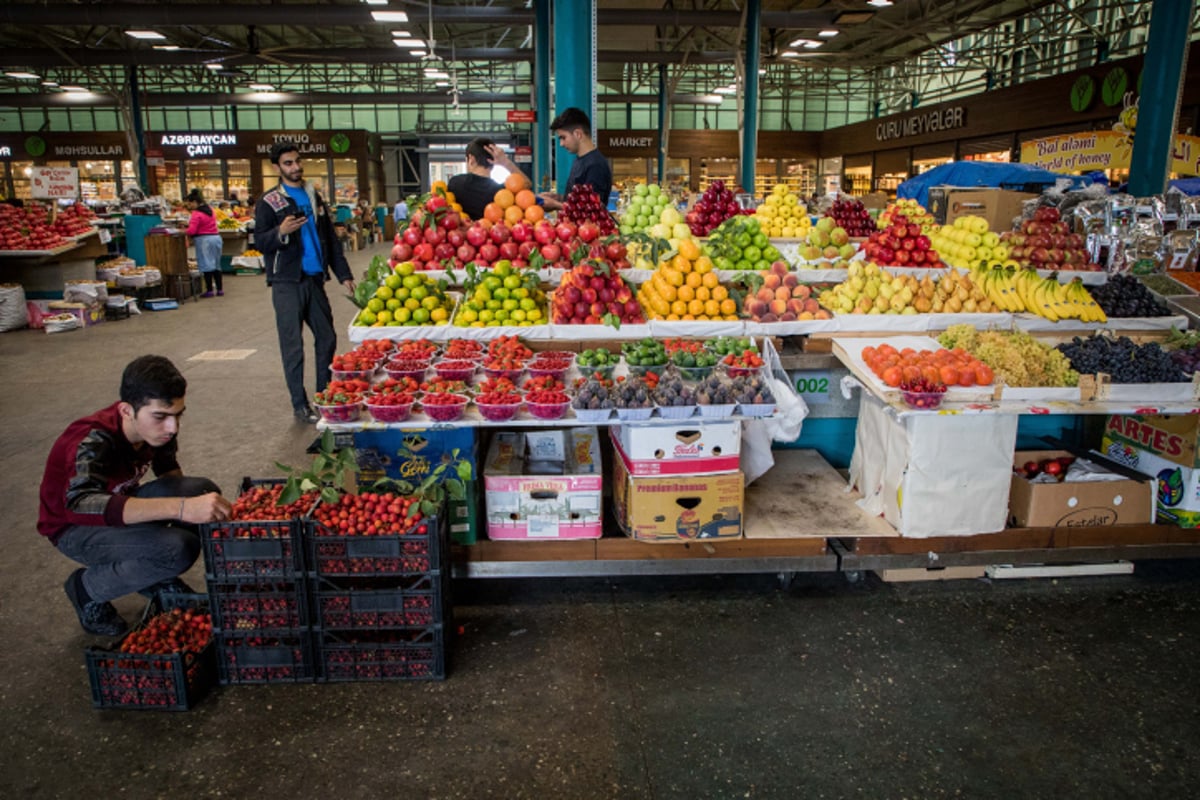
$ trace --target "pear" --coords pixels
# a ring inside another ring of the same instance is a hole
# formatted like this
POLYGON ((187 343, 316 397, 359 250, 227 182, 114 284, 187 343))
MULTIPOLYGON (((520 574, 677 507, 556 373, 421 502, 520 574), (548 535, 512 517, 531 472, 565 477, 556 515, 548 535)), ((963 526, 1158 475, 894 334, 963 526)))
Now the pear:
POLYGON ((867 296, 873 300, 880 295, 880 284, 878 280, 868 280, 865 286, 864 291, 867 296))

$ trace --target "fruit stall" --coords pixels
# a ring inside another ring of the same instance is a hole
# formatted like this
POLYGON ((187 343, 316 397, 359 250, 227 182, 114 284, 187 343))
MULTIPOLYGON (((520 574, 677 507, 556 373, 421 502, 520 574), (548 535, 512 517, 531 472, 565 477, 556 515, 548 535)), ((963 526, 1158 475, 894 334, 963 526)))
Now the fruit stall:
POLYGON ((23 208, 0 203, 0 281, 21 284, 29 296, 61 294, 64 283, 71 280, 94 279, 96 258, 109 252, 93 222, 95 215, 86 205, 79 203, 64 207, 31 203, 23 208))

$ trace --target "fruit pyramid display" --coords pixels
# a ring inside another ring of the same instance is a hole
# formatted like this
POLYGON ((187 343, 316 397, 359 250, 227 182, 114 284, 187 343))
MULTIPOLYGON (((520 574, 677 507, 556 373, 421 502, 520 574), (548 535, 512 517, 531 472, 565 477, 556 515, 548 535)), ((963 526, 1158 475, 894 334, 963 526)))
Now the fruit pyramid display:
POLYGON ((713 261, 716 269, 723 271, 763 271, 769 269, 772 263, 782 259, 782 255, 762 230, 760 220, 752 216, 738 216, 727 220, 711 232, 703 247, 704 251, 713 261))
POLYGON ((652 227, 660 223, 662 218, 662 212, 672 204, 672 197, 657 184, 647 184, 638 182, 634 187, 619 220, 619 232, 626 236, 636 233, 648 233, 652 227))
POLYGON ((70 239, 51 228, 47 207, 33 203, 22 209, 6 203, 0 203, 0 250, 50 250, 71 243, 70 239))
POLYGON ((806 207, 797 194, 793 192, 784 184, 776 184, 765 198, 762 204, 757 207, 754 216, 759 219, 764 232, 771 238, 785 238, 806 237, 811 224, 806 207))
POLYGON ((636 324, 645 322, 643 311, 632 290, 620 276, 618 271, 607 258, 587 258, 565 273, 552 298, 552 321, 556 324, 636 324))
POLYGON ((49 226, 51 230, 66 237, 74 237, 91 232, 96 215, 88 206, 80 202, 76 202, 68 206, 59 208, 54 217, 54 221, 49 226))
POLYGON ((736 301, 730 297, 728 289, 720 284, 711 259, 704 254, 697 243, 690 238, 680 241, 677 253, 672 257, 661 262, 649 280, 640 285, 637 296, 647 318, 673 321, 680 320, 734 320, 738 318, 736 301))
POLYGON ((866 258, 883 266, 937 268, 945 267, 938 250, 932 248, 930 237, 924 234, 920 225, 909 221, 903 214, 895 214, 892 218, 892 224, 886 229, 872 232, 863 248, 866 258))
POLYGON ((1000 235, 989 230, 989 224, 982 216, 964 215, 955 218, 951 224, 936 228, 929 237, 934 249, 947 264, 962 269, 972 269, 978 266, 1007 261, 1010 255, 1008 246, 1002 244, 1000 235))
POLYGON ((940 277, 925 275, 919 280, 913 275, 893 275, 874 263, 851 262, 846 280, 834 287, 821 292, 818 296, 820 306, 837 314, 896 314, 909 315, 921 313, 994 313, 999 311, 987 294, 966 275, 951 271, 940 277))
POLYGON ((1065 284, 1060 284, 1055 277, 1042 277, 1032 268, 1017 269, 1000 265, 993 265, 989 267, 977 266, 972 269, 971 276, 998 309, 1015 313, 1026 312, 1033 313, 1052 321, 1063 319, 1077 319, 1084 322, 1106 322, 1107 315, 1078 277, 1065 284))
POLYGON ((529 178, 522 172, 517 171, 509 174, 505 180, 503 187, 496 192, 492 202, 487 204, 484 211, 484 221, 495 224, 502 222, 510 226, 522 221, 532 224, 544 218, 545 214, 543 207, 537 204, 537 197, 533 190, 529 178))
POLYGON ((1010 249, 1010 256, 1021 266, 1031 266, 1037 269, 1054 270, 1096 271, 1103 269, 1091 259, 1082 236, 1071 232, 1069 224, 1063 221, 1057 208, 1047 206, 1036 209, 1032 219, 1023 221, 1017 231, 1006 231, 1000 235, 1001 242, 1010 249))
POLYGON ((426 275, 421 275, 411 261, 395 265, 392 273, 384 279, 352 323, 357 326, 389 327, 431 325, 448 325, 453 307, 453 300, 445 293, 445 282, 432 280, 426 275))
POLYGON ((453 269, 461 269, 466 262, 459 256, 459 250, 466 241, 464 217, 452 207, 445 192, 433 192, 425 198, 412 216, 406 228, 396 234, 389 262, 393 268, 402 263, 411 263, 417 271, 453 269))
POLYGON ((559 219, 573 222, 579 225, 590 223, 597 224, 602 236, 609 236, 616 232, 616 224, 605 203, 590 185, 578 182, 570 190, 559 213, 559 219))
POLYGON ((707 188, 686 215, 686 221, 695 237, 704 237, 714 230, 726 220, 742 213, 742 209, 735 199, 732 191, 728 189, 723 181, 715 180, 707 188))
POLYGON ((767 273, 763 274, 761 284, 746 293, 744 297, 742 310, 745 316, 759 322, 810 320, 831 318, 831 312, 822 308, 813 296, 811 287, 800 282, 797 275, 789 271, 783 262, 775 262, 767 273))
POLYGON ((904 216, 908 222, 920 225, 923 233, 928 236, 938 227, 933 217, 917 200, 910 198, 900 198, 886 207, 876 221, 876 227, 881 230, 885 229, 891 225, 894 218, 897 214, 904 216))
POLYGON ((810 263, 823 259, 830 260, 851 258, 857 251, 857 246, 850 242, 850 236, 847 230, 839 226, 832 217, 823 216, 807 232, 807 244, 798 249, 800 257, 810 263))
POLYGON ((453 322, 456 327, 489 327, 510 325, 525 327, 548 323, 547 302, 536 270, 517 271, 510 262, 500 260, 490 271, 479 271, 469 266, 467 270, 468 276, 464 286, 465 296, 456 313, 453 322))
POLYGON ((846 230, 850 236, 858 238, 865 237, 876 230, 876 225, 865 205, 859 199, 843 197, 835 200, 827 211, 825 215, 832 218, 837 226, 846 230))

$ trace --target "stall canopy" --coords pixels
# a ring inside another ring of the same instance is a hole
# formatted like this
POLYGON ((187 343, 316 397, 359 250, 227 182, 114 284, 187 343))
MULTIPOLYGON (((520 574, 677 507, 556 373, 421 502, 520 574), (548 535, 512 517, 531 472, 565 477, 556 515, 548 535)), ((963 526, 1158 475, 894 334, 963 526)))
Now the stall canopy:
POLYGON ((1069 180, 1075 187, 1086 185, 1089 181, 1078 176, 1060 175, 1042 169, 1019 163, 959 162, 951 162, 934 168, 900 184, 897 189, 897 198, 915 198, 923 206, 928 206, 928 191, 930 187, 941 186, 970 187, 992 187, 1026 191, 1040 191, 1045 187, 1054 185, 1059 179, 1069 180))

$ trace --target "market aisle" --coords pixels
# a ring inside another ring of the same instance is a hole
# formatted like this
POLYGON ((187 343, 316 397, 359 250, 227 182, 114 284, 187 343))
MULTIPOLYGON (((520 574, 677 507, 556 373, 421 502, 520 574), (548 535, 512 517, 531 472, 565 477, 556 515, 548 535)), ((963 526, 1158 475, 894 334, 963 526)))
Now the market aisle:
MULTIPOLYGON (((123 363, 143 352, 160 352, 178 362, 191 383, 180 448, 187 471, 211 476, 232 493, 241 475, 273 475, 273 462, 301 463, 313 431, 292 421, 280 370, 269 295, 260 278, 229 278, 226 297, 54 337, 30 331, 0 335, 0 402, 9 422, 0 433, 0 479, 7 520, 0 599, 0 713, 0 797, 216 796, 521 798, 874 797, 1156 797, 1187 793, 1200 777, 1200 695, 1192 680, 1200 652, 1200 582, 1191 564, 1148 570, 1134 578, 941 586, 848 585, 835 576, 815 576, 781 592, 772 577, 456 583, 457 637, 449 680, 443 683, 249 687, 220 690, 189 714, 93 712, 81 652, 92 640, 81 633, 60 586, 73 566, 35 534, 37 484, 48 447, 67 422, 112 400, 123 363), (253 349, 241 360, 187 361, 197 352, 253 349)), ((338 330, 344 330, 352 308, 331 289, 338 330)), ((382 247, 351 255, 357 274, 382 247)), ((128 598, 118 607, 131 619, 140 605, 128 598)), ((200 566, 187 577, 202 585, 200 566)))

